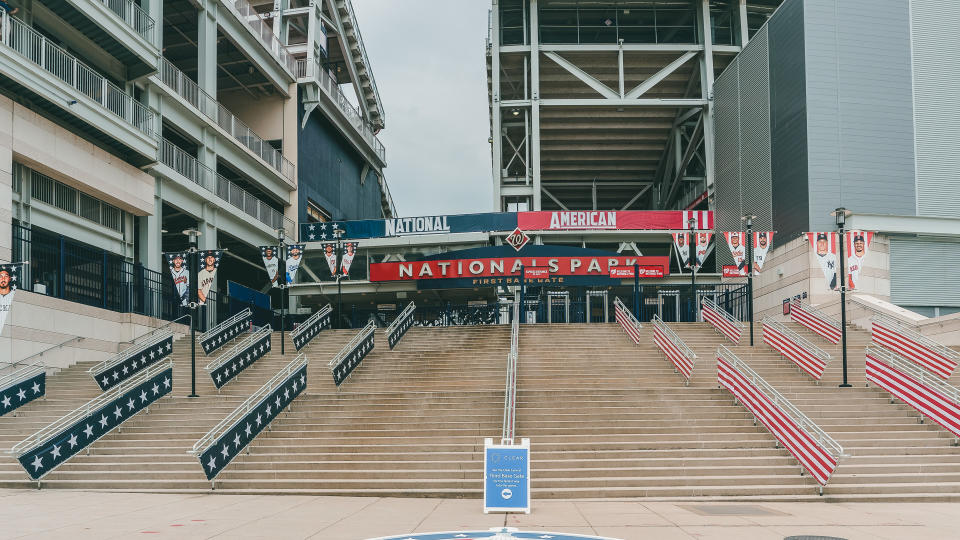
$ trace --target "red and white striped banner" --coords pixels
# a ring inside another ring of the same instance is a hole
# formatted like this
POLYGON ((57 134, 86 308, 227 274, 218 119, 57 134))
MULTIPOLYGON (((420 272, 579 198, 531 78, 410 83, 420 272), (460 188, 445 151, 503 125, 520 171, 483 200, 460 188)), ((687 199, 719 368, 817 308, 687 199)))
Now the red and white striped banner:
POLYGON ((795 303, 790 306, 790 316, 792 320, 814 332, 833 344, 838 344, 841 339, 841 330, 829 323, 821 319, 814 314, 805 310, 798 304, 795 303))
POLYGON ((718 356, 718 382, 735 396, 744 407, 751 411, 754 415, 821 485, 826 485, 837 465, 837 460, 809 434, 801 428, 764 393, 754 385, 729 362, 718 356))
POLYGON ((762 328, 763 336, 763 342, 772 347, 809 374, 816 380, 820 380, 826 366, 826 360, 819 357, 771 325, 764 323, 762 328))
POLYGON ((708 307, 704 304, 701 304, 701 310, 702 318, 713 325, 717 330, 731 341, 738 344, 740 340, 742 332, 740 328, 736 326, 729 321, 724 316, 713 309, 708 307))
POLYGON ((687 357, 680 349, 658 325, 654 325, 654 342, 673 364, 680 373, 688 380, 691 376, 694 365, 692 360, 687 357))
POLYGON ((949 378, 958 364, 956 360, 948 357, 936 351, 899 331, 894 327, 881 321, 873 320, 871 340, 901 355, 945 379, 949 378))
POLYGON ((640 341, 640 331, 635 325, 631 314, 617 301, 615 308, 615 319, 617 321, 634 343, 639 345, 640 341))
POLYGON ((960 407, 957 403, 903 371, 882 361, 868 351, 866 355, 866 379, 914 408, 923 415, 930 418, 956 436, 960 438, 960 407))
POLYGON ((690 211, 684 210, 682 213, 682 229, 687 229, 689 226, 689 221, 693 218, 695 230, 709 230, 713 229, 713 211, 690 211))

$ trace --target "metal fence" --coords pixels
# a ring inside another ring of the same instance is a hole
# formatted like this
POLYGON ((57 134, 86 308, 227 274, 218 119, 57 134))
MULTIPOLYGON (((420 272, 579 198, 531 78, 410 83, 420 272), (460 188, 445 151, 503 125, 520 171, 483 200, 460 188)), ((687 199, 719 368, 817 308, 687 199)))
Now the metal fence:
POLYGON ((278 61, 285 68, 292 74, 295 68, 295 59, 274 33, 272 28, 247 0, 224 0, 223 4, 251 29, 253 34, 257 36, 264 46, 278 61))
POLYGON ((113 12, 129 26, 150 43, 155 45, 154 36, 155 22, 142 8, 131 0, 95 0, 102 4, 113 12))

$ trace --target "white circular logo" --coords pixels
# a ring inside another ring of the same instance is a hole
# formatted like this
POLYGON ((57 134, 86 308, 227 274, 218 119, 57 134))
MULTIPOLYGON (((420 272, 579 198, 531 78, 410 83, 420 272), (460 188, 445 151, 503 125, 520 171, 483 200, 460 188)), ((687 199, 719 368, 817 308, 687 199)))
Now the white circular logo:
POLYGON ((509 500, 512 496, 512 492, 510 489, 506 488, 501 491, 501 497, 505 500, 509 500))

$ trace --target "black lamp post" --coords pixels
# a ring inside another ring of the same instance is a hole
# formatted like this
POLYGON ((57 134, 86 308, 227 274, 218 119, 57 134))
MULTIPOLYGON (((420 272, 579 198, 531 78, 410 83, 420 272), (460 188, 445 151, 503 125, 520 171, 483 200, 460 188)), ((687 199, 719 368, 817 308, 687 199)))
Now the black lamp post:
POLYGON ((342 239, 345 229, 335 228, 333 232, 335 238, 337 242, 336 253, 337 258, 336 279, 338 291, 338 303, 336 328, 339 328, 342 321, 342 297, 341 278, 343 277, 341 272, 342 266, 343 249, 342 248, 342 239))
POLYGON ((202 233, 196 229, 187 229, 181 232, 189 237, 190 247, 188 251, 190 255, 189 268, 190 275, 189 281, 188 305, 191 312, 191 337, 190 341, 191 347, 191 392, 188 397, 198 397, 196 390, 196 337, 195 335, 197 323, 198 295, 198 283, 197 285, 199 258, 197 244, 198 238, 202 233))
POLYGON ((281 340, 281 356, 285 356, 285 327, 286 305, 286 265, 286 258, 284 252, 285 243, 284 242, 284 229, 280 228, 276 230, 278 243, 277 248, 278 267, 277 272, 277 283, 280 288, 281 302, 281 322, 280 326, 281 340))
POLYGON ((754 263, 753 258, 753 248, 752 229, 753 221, 758 216, 754 215, 741 216, 741 220, 745 222, 747 231, 745 241, 746 263, 748 278, 748 305, 750 328, 750 347, 754 346, 754 308, 753 271, 752 267, 754 263))
POLYGON ((839 257, 840 259, 837 270, 840 280, 841 310, 841 328, 842 350, 843 383, 838 386, 846 388, 852 386, 848 382, 847 347, 847 331, 845 294, 846 290, 846 262, 844 237, 845 233, 845 218, 852 213, 843 207, 841 207, 829 213, 835 217, 839 233, 838 237, 839 245, 839 257))
MULTIPOLYGON (((697 249, 698 243, 696 233, 696 220, 690 217, 688 224, 691 240, 688 244, 688 248, 693 247, 690 258, 691 266, 691 280, 693 303, 693 322, 699 321, 699 304, 697 295, 696 280, 696 273, 698 265, 697 254, 697 249)), ((678 318, 679 321, 679 313, 678 318)))

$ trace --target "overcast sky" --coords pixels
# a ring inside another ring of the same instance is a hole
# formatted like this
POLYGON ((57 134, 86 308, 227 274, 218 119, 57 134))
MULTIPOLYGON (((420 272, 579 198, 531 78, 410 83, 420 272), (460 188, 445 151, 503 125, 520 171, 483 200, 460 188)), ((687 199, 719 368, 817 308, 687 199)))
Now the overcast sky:
POLYGON ((488 0, 353 0, 353 5, 384 108, 386 127, 378 136, 386 148, 388 165, 385 173, 399 216, 433 215, 493 211, 485 58, 488 0))

